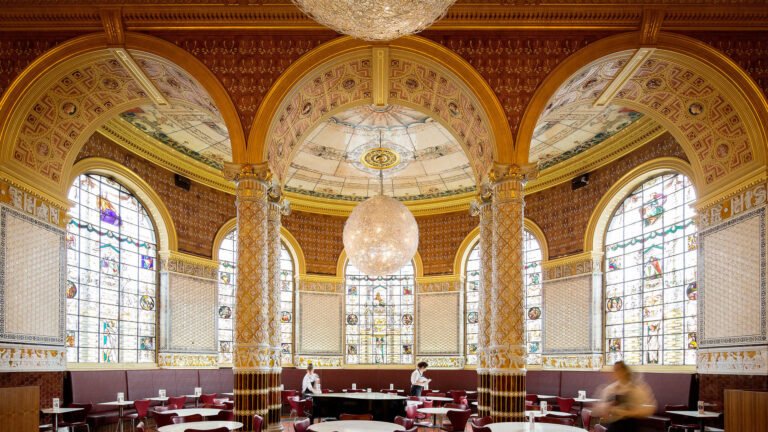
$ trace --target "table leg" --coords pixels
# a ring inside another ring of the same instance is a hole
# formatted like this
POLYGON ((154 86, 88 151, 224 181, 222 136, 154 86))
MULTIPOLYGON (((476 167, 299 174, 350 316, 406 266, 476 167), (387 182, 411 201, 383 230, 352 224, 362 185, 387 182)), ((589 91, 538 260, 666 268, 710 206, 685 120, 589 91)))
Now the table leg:
POLYGON ((58 413, 54 413, 54 420, 53 427, 55 432, 58 432, 58 413))
POLYGON ((119 428, 120 432, 124 432, 123 417, 123 407, 121 404, 119 407, 119 416, 118 420, 119 424, 119 428))

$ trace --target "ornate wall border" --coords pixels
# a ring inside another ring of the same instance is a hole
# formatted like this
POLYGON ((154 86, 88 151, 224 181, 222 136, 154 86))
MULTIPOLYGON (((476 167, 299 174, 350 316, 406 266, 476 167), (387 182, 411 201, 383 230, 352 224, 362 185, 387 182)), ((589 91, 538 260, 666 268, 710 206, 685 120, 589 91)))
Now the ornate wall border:
POLYGON ((733 346, 762 345, 768 342, 767 310, 768 306, 766 287, 766 206, 743 213, 739 216, 733 217, 718 225, 699 232, 698 254, 699 258, 698 262, 699 288, 698 324, 699 344, 700 348, 715 348, 733 346), (706 280, 700 277, 704 274, 703 262, 702 258, 706 250, 706 241, 708 236, 753 218, 759 218, 760 228, 760 300, 761 329, 757 329, 760 334, 717 338, 706 338, 705 304, 706 300, 706 280))

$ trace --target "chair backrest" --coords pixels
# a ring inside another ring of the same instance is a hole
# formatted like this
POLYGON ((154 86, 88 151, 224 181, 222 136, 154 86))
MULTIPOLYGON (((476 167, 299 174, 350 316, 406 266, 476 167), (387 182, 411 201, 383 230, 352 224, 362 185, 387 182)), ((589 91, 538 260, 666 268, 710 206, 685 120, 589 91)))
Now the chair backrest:
POLYGON ((200 402, 203 404, 211 404, 215 403, 214 399, 217 397, 216 393, 212 393, 214 394, 202 394, 200 397, 200 402))
POLYGON ((227 409, 227 406, 224 404, 205 404, 203 408, 218 409, 222 410, 227 409))
POLYGON ((252 421, 252 428, 253 432, 261 432, 264 419, 260 416, 258 415, 254 415, 252 421))
POLYGON ((221 410, 217 415, 213 417, 213 420, 222 421, 234 421, 234 414, 233 410, 221 410))
POLYGON ((429 400, 424 400, 422 406, 422 408, 430 408, 434 407, 434 402, 429 400))
POLYGON ((581 416, 583 428, 587 430, 591 430, 592 409, 584 408, 581 411, 581 416))
POLYGON ((453 399, 454 403, 461 403, 461 399, 466 397, 466 391, 464 390, 452 390, 448 391, 448 393, 453 399))
POLYGON ((294 423, 294 432, 307 432, 308 429, 310 425, 310 421, 308 418, 304 418, 300 420, 296 420, 294 423))
POLYGON ((73 408, 82 408, 82 410, 66 413, 62 415, 63 422, 71 423, 82 422, 86 421, 88 415, 93 408, 93 404, 89 403, 71 403, 66 407, 73 408))
POLYGON ((407 418, 412 419, 416 419, 418 416, 418 411, 419 407, 416 405, 406 405, 406 410, 405 408, 407 418))
POLYGON ((229 410, 233 410, 234 408, 234 401, 225 401, 224 404, 225 408, 229 410))
POLYGON ((471 426, 472 432, 492 432, 492 430, 487 426, 476 426, 473 424, 471 424, 471 426))
POLYGON ((320 391, 324 394, 332 393, 333 392, 332 389, 328 389, 324 388, 320 391))
POLYGON ((136 432, 146 432, 144 423, 143 422, 139 422, 136 426, 136 432))
POLYGON ((414 421, 410 418, 400 416, 396 416, 393 422, 404 427, 404 429, 409 429, 413 427, 414 423, 414 421))
POLYGON ((471 424, 475 426, 480 427, 486 426, 491 423, 493 423, 493 418, 490 416, 485 416, 483 417, 475 417, 470 419, 471 424))
POLYGON ((148 416, 148 410, 150 406, 152 401, 148 400, 136 400, 138 401, 134 401, 134 407, 139 418, 143 418, 148 416))
POLYGON ((576 421, 572 418, 564 417, 554 417, 546 416, 538 418, 538 422, 543 423, 555 424, 559 424, 569 426, 574 426, 576 421))
POLYGON ((187 399, 186 396, 179 396, 175 397, 169 397, 168 402, 167 400, 168 405, 174 405, 179 409, 183 409, 187 399))
POLYGON ((415 401, 422 401, 426 398, 419 396, 408 396, 408 400, 415 401))
POLYGON ((302 400, 297 396, 292 396, 287 398, 289 406, 290 406, 291 410, 296 412, 300 415, 299 411, 301 410, 302 400))
POLYGON ((556 399, 559 410, 566 413, 570 412, 575 402, 573 398, 565 398, 557 397, 556 399))
POLYGON ((156 412, 154 416, 156 423, 157 427, 165 426, 169 425, 174 424, 173 419, 174 418, 179 416, 175 413, 156 412))
POLYGON ((339 420, 355 420, 372 421, 373 419, 373 415, 371 414, 353 414, 343 413, 339 415, 339 420))
POLYGON ((534 403, 536 403, 538 400, 538 396, 535 394, 526 394, 526 398, 525 396, 526 401, 530 401, 534 403))
POLYGON ((194 414, 192 415, 186 416, 180 417, 182 416, 177 416, 172 419, 173 423, 176 424, 188 423, 199 422, 203 421, 203 416, 198 414, 194 414))
POLYGON ((446 415, 452 426, 453 430, 457 431, 461 431, 465 430, 466 426, 468 420, 471 415, 471 410, 466 409, 464 410, 453 410, 449 411, 446 415))

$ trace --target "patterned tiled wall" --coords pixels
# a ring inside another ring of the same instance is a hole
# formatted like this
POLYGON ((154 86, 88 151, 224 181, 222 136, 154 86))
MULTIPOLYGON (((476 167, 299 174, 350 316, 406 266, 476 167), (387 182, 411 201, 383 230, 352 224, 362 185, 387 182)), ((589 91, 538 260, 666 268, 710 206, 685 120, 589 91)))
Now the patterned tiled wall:
POLYGON ((764 375, 699 375, 699 400, 703 400, 711 403, 715 403, 722 408, 724 399, 724 390, 728 389, 757 390, 768 391, 768 376, 764 375))
POLYGON ((88 157, 102 157, 113 160, 132 170, 148 183, 160 197, 170 213, 177 231, 180 251, 204 257, 211 257, 214 237, 221 226, 236 216, 235 197, 192 181, 189 192, 175 186, 173 173, 129 152, 99 133, 95 133, 85 144, 78 155, 77 161, 88 157))
POLYGON ((675 157, 688 160, 680 146, 670 134, 664 134, 633 152, 613 162, 590 173, 589 186, 572 191, 570 181, 527 196, 526 198, 525 216, 537 224, 544 232, 549 248, 549 259, 582 252, 585 232, 590 217, 595 207, 601 198, 616 181, 630 170, 646 161, 663 156, 675 157))
POLYGON ((463 315, 461 311, 461 292, 455 291, 453 292, 429 293, 417 293, 416 306, 417 334, 416 339, 416 355, 460 355, 463 338, 462 330, 463 324, 463 315))
POLYGON ((298 304, 299 317, 298 322, 299 328, 297 354, 302 355, 343 355, 342 331, 343 325, 342 321, 343 297, 341 293, 318 292, 300 291, 298 304))
POLYGON ((0 387, 40 386, 40 408, 51 408, 53 398, 58 398, 63 402, 64 393, 63 389, 65 372, 16 372, 12 373, 0 373, 0 387))

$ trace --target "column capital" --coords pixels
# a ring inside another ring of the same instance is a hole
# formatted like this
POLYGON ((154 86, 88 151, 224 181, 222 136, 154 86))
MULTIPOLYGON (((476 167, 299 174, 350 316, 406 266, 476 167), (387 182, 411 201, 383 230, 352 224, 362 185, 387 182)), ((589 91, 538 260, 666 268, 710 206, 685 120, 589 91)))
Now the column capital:
POLYGON ((273 184, 267 188, 267 197, 269 205, 269 216, 270 220, 278 220, 280 216, 287 216, 291 214, 291 202, 283 197, 283 196, 281 187, 277 184, 273 184))
POLYGON ((495 162, 488 175, 490 182, 493 187, 501 183, 509 181, 517 181, 523 183, 525 183, 536 178, 538 173, 537 165, 533 164, 519 165, 502 164, 495 162))
POLYGON ((490 204, 492 203, 492 186, 488 183, 484 183, 480 185, 476 198, 470 204, 470 215, 474 217, 483 217, 483 212, 490 208, 490 204))
POLYGON ((273 175, 269 167, 267 162, 255 164, 225 163, 222 173, 225 179, 239 183, 241 180, 250 179, 267 183, 271 182, 273 175))

